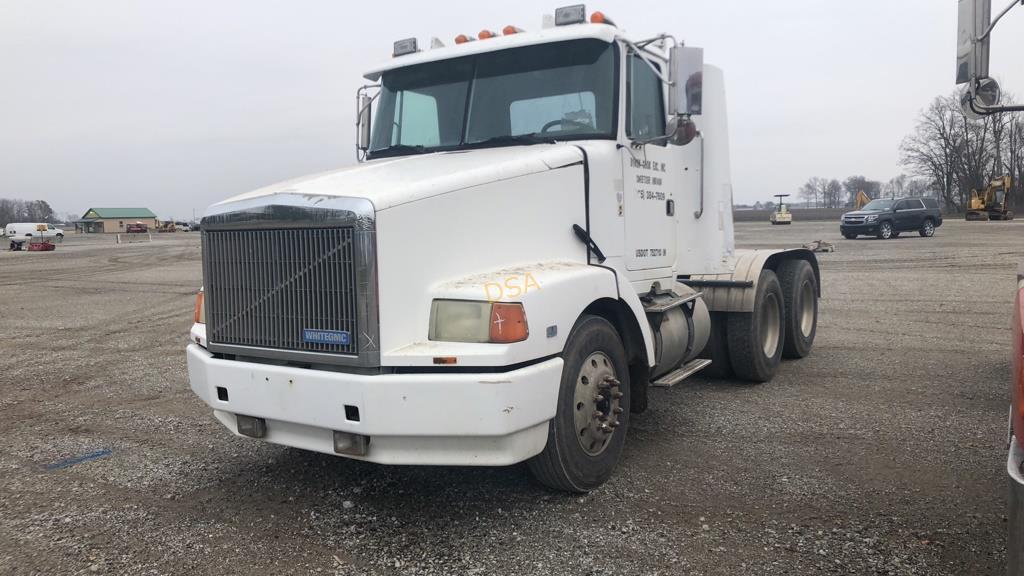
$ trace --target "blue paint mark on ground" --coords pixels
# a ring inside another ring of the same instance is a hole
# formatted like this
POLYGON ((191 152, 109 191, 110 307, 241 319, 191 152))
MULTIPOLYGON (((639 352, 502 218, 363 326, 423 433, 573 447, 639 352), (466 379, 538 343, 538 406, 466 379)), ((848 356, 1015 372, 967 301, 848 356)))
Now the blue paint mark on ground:
POLYGON ((76 457, 70 458, 46 465, 46 470, 57 470, 67 468, 74 465, 108 456, 112 454, 111 449, 104 449, 89 453, 76 457))

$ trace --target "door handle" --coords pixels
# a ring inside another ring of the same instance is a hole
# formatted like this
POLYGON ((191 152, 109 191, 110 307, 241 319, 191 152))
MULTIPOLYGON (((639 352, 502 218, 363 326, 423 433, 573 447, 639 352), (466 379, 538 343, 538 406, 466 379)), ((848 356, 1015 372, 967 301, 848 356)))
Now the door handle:
POLYGON ((675 212, 675 204, 673 199, 667 199, 666 202, 666 216, 674 216, 675 212))

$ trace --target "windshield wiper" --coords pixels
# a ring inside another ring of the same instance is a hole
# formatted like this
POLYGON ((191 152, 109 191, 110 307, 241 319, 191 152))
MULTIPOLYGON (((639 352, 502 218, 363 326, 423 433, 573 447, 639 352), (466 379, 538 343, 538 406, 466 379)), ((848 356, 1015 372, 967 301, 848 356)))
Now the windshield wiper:
POLYGON ((556 139, 552 136, 548 136, 537 133, 529 133, 517 135, 502 135, 489 138, 476 142, 469 143, 473 146, 496 146, 512 144, 526 145, 539 144, 551 144, 556 143, 556 139))
POLYGON ((385 156, 405 154, 421 154, 429 152, 423 145, 416 145, 396 144, 387 147, 369 151, 372 156, 385 156))

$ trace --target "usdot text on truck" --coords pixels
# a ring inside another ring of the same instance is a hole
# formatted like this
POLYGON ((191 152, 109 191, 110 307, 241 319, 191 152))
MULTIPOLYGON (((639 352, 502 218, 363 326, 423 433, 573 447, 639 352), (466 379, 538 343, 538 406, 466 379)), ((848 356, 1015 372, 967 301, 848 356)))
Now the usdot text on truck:
POLYGON ((703 51, 665 34, 647 38, 629 36, 606 16, 579 5, 559 9, 535 32, 511 26, 422 47, 414 38, 394 42, 392 57, 364 74, 369 83, 356 94, 357 165, 256 190, 210 206, 202 220, 203 278, 187 353, 190 386, 230 431, 267 442, 384 464, 496 466, 524 462, 544 485, 570 492, 592 491, 611 476, 623 451, 631 418, 645 411, 651 386, 672 386, 701 371, 757 382, 772 380, 783 359, 809 355, 816 333, 820 278, 815 254, 803 249, 742 251, 734 248, 725 84, 722 70, 703 63, 703 51))

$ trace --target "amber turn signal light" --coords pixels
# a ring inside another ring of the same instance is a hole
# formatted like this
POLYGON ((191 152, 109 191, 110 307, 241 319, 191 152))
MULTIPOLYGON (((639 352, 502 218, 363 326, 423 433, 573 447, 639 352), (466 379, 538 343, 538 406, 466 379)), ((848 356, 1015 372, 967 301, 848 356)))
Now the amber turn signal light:
POLYGON ((478 38, 481 40, 489 39, 494 37, 497 35, 492 31, 484 29, 478 34, 478 38))
POLYGON ((204 291, 200 290, 196 296, 194 307, 194 322, 197 323, 205 324, 204 299, 204 291))
POLYGON ((529 333, 525 312, 521 303, 493 303, 491 309, 489 336, 489 341, 493 343, 511 343, 526 340, 529 333))

